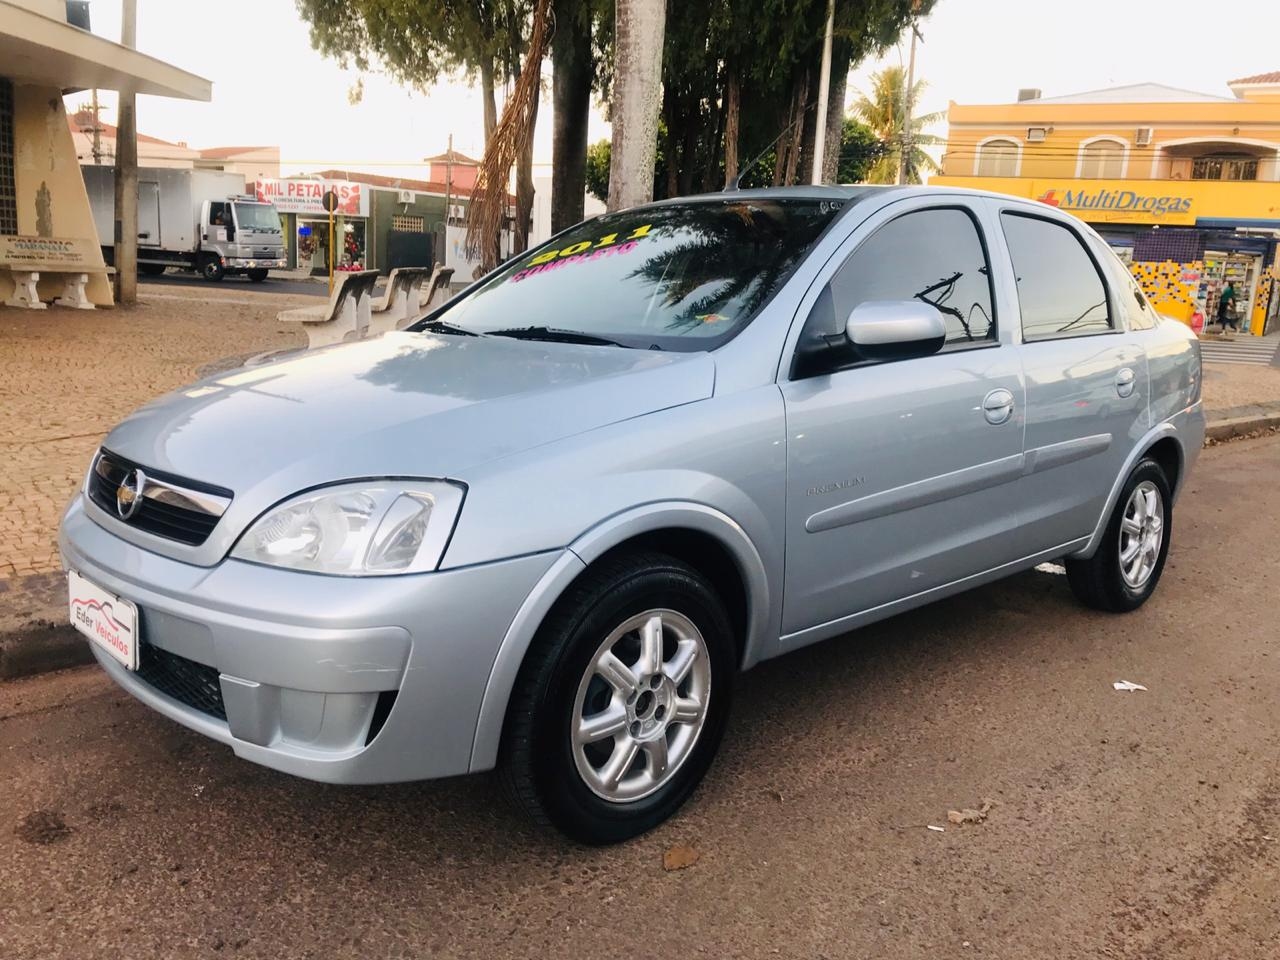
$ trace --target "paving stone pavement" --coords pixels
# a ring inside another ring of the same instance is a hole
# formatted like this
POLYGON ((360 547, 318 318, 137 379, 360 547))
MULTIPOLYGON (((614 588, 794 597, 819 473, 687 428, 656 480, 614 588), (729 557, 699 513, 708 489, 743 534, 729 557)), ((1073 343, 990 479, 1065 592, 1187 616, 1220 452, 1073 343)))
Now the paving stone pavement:
POLYGON ((202 291, 148 287, 137 306, 112 310, 81 311, 53 308, 39 313, 0 306, 0 580, 58 571, 56 528, 60 514, 82 480, 91 456, 108 429, 147 400, 197 378, 203 368, 231 357, 306 345, 304 334, 274 320, 278 309, 311 302, 311 298, 262 294, 220 295, 215 303, 204 300, 202 291), (164 298, 145 299, 151 290, 163 291, 164 298))

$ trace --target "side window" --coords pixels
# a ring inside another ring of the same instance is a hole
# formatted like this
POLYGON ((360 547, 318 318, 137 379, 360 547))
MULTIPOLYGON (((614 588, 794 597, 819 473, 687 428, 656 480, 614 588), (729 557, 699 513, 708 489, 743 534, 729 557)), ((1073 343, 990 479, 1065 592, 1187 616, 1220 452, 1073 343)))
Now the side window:
POLYGON ((1024 340, 1031 341, 1111 332, 1115 328, 1108 305, 1107 289, 1097 266, 1078 235, 1066 226, 1030 215, 1003 213, 1001 217, 1016 277, 1024 340))
POLYGON ((996 336, 989 263, 978 228, 970 214, 959 208, 935 208, 908 213, 883 225, 855 250, 837 272, 815 304, 801 337, 802 349, 824 337, 842 335, 847 318, 858 304, 869 301, 917 299, 935 306, 944 316, 948 334, 943 349, 995 342, 996 336))

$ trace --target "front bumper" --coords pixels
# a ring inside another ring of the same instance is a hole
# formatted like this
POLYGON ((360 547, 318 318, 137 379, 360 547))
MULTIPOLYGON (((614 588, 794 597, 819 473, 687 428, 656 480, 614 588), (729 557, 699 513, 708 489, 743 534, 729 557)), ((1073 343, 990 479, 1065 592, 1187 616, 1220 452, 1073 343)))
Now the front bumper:
POLYGON ((287 260, 282 259, 225 258, 224 265, 226 269, 283 269, 287 267, 287 260))
POLYGON ((559 556, 559 551, 435 573, 390 577, 344 578, 301 573, 227 559, 211 568, 193 566, 144 550, 111 534, 88 518, 79 495, 66 512, 58 535, 64 564, 139 607, 141 642, 215 672, 226 720, 169 694, 93 648, 102 667, 129 693, 163 714, 230 747, 240 757, 301 777, 335 783, 378 783, 449 776, 468 772, 480 707, 498 649, 520 605, 559 556))

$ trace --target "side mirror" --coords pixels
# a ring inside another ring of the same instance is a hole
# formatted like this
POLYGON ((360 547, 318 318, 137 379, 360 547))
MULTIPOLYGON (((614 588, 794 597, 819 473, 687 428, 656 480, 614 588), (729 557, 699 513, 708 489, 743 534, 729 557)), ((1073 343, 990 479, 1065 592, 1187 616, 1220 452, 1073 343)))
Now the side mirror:
POLYGON ((873 301, 863 302, 853 309, 846 323, 844 334, 860 358, 876 361, 907 359, 932 355, 942 347, 946 337, 946 326, 942 314, 932 305, 916 300, 900 301, 873 301))

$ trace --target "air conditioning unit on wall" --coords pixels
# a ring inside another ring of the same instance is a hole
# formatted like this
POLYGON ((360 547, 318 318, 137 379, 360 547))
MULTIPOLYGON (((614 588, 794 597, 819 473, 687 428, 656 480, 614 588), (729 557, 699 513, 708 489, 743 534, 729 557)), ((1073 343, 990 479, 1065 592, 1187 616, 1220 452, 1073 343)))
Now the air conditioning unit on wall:
POLYGON ((404 204, 409 204, 413 203, 414 197, 413 191, 407 190, 398 190, 398 202, 404 204))
POLYGON ((1148 146, 1151 144, 1153 135, 1153 128, 1146 127, 1144 128, 1137 128, 1135 136, 1135 142, 1137 146, 1148 146))

